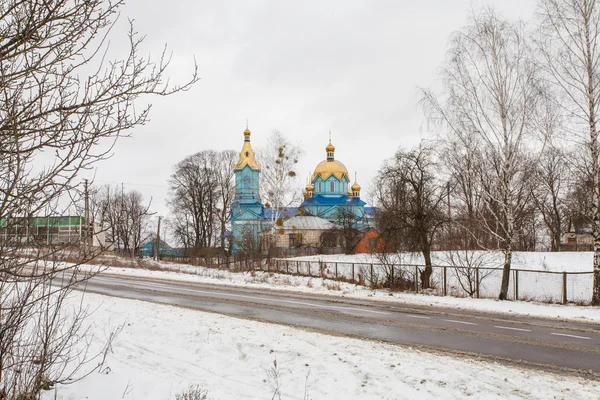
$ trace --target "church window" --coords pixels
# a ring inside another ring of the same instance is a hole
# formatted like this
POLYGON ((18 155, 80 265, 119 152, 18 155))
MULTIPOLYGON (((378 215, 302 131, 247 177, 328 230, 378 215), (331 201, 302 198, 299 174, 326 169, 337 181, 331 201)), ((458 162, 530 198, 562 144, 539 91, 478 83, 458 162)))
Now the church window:
POLYGON ((245 153, 246 158, 247 157, 249 156, 249 152, 247 150, 245 153))
POLYGON ((318 191, 321 192, 322 192, 322 182, 319 182, 318 185, 318 191))
POLYGON ((330 190, 331 192, 335 192, 335 182, 332 180, 330 183, 330 190))

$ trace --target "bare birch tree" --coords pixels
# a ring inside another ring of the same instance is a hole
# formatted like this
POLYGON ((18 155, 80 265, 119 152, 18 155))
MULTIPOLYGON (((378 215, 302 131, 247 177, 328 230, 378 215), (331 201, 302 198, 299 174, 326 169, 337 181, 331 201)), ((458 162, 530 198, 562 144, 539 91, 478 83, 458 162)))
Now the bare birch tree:
POLYGON ((482 158, 486 163, 480 176, 487 216, 480 221, 488 232, 493 235, 504 254, 503 276, 499 296, 501 300, 507 299, 513 249, 519 232, 515 225, 517 218, 517 209, 522 205, 526 172, 523 161, 527 137, 530 133, 530 119, 535 106, 537 92, 535 66, 531 61, 530 50, 526 42, 523 24, 506 21, 489 8, 473 13, 467 26, 453 35, 442 71, 446 98, 440 101, 431 91, 423 90, 422 103, 429 118, 442 124, 451 136, 464 137, 475 134, 480 140, 482 158))
POLYGON ((592 305, 600 305, 600 145, 598 135, 598 120, 600 101, 600 6, 597 0, 541 0, 539 4, 539 13, 541 17, 541 27, 537 41, 540 59, 539 65, 545 72, 548 80, 563 96, 562 107, 569 117, 570 132, 582 148, 590 175, 593 193, 590 214, 591 225, 594 241, 593 274, 594 278, 592 300, 592 305))
POLYGON ((275 222, 281 217, 286 208, 291 206, 301 199, 301 192, 293 189, 295 183, 297 179, 297 172, 296 170, 298 162, 303 153, 302 149, 298 146, 293 144, 279 131, 274 131, 268 140, 269 145, 258 152, 262 167, 260 183, 261 197, 265 203, 265 206, 271 210, 272 242, 274 242, 275 228, 275 222))
MULTIPOLYGON (((195 68, 189 82, 177 88, 164 81, 170 57, 163 53, 156 63, 140 55, 142 40, 132 27, 127 41, 128 52, 123 60, 110 60, 107 56, 108 35, 124 2, 93 0, 5 0, 0 3, 0 222, 9 231, 30 230, 27 221, 39 214, 57 215, 56 201, 77 192, 77 173, 108 157, 115 140, 147 121, 151 106, 138 103, 146 95, 167 95, 186 89, 197 80, 195 68)), ((63 306, 63 301, 76 284, 86 278, 76 266, 46 260, 61 256, 66 246, 41 245, 23 251, 23 242, 16 239, 0 241, 0 399, 38 399, 41 391, 61 382, 73 382, 89 357, 79 346, 85 335, 85 329, 81 329, 86 310, 70 312, 63 306), (59 284, 64 273, 66 280, 59 284)), ((79 262, 86 262, 93 253, 87 253, 79 262)))

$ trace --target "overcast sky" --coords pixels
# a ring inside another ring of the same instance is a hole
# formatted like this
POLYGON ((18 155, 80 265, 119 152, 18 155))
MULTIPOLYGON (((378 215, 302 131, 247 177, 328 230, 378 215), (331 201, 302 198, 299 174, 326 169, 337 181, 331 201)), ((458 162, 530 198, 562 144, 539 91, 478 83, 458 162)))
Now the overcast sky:
MULTIPOLYGON (((190 91, 167 98, 152 98, 153 109, 148 124, 133 131, 133 137, 120 141, 111 160, 99 164, 94 172, 96 183, 124 183, 125 189, 137 189, 153 201, 152 210, 166 216, 167 181, 175 164, 186 156, 205 149, 241 149, 246 117, 249 121, 254 148, 262 147, 273 130, 279 130, 305 150, 298 170, 301 186, 319 161, 323 160, 330 129, 338 160, 346 165, 351 174, 356 170, 362 187, 367 189, 383 160, 393 155, 399 146, 412 147, 423 137, 427 137, 423 115, 417 105, 417 87, 435 86, 435 71, 443 60, 450 33, 464 26, 470 8, 489 4, 510 19, 531 19, 535 6, 535 0, 410 0, 382 1, 370 0, 270 1, 130 0, 121 15, 121 22, 133 17, 137 31, 147 35, 144 49, 158 55, 166 43, 174 55, 169 76, 175 82, 182 82, 190 75, 194 55, 198 61, 201 80, 190 91)), ((111 37, 111 46, 117 46, 127 38, 117 29, 111 37)))

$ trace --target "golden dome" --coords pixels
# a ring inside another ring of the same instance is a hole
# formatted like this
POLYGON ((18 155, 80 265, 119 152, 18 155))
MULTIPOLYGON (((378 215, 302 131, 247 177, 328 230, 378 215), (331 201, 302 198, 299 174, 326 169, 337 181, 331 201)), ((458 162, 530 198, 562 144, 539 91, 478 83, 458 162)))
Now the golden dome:
POLYGON ((359 192, 361 188, 361 187, 355 180, 355 182, 352 186, 351 188, 353 192, 359 192))
POLYGON ((314 191, 314 185, 312 183, 308 183, 306 186, 306 191, 314 191))
POLYGON ((315 169, 311 179, 312 183, 319 175, 324 181, 333 174, 337 179, 341 180, 345 177, 348 178, 348 172, 344 164, 339 161, 335 160, 331 161, 325 160, 319 163, 315 169))
POLYGON ((247 126, 244 132, 244 136, 250 136, 251 132, 248 128, 247 126))

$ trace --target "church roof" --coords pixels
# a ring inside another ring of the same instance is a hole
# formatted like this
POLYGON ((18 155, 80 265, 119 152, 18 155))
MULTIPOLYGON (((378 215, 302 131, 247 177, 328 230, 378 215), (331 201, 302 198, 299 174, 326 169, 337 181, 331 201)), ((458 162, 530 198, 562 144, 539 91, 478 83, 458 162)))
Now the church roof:
POLYGON ((285 221, 284 222, 282 228, 289 230, 327 230, 332 229, 336 227, 336 225, 329 221, 315 216, 296 216, 285 221))
POLYGON ((319 195, 311 198, 306 199, 303 203, 303 205, 355 205, 359 206, 367 204, 359 198, 350 198, 346 196, 336 197, 327 197, 319 195))

